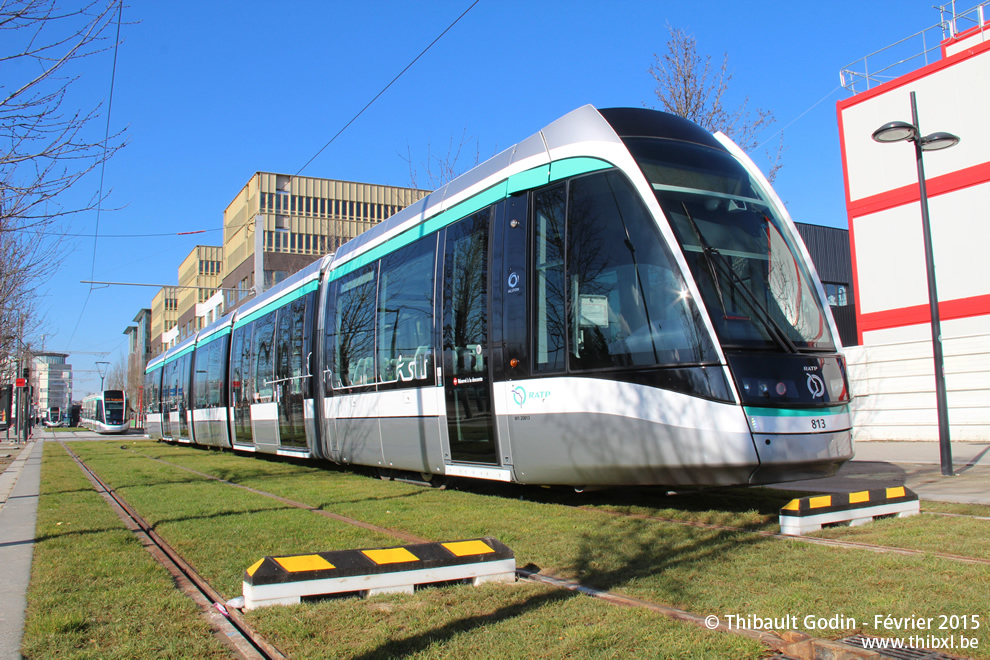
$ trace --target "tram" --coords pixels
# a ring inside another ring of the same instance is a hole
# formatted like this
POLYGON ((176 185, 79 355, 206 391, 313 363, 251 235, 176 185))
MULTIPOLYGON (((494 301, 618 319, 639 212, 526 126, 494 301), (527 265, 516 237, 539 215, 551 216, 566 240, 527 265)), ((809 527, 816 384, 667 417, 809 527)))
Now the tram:
POLYGON ((146 370, 147 428, 151 438, 376 467, 384 474, 413 473, 428 481, 454 476, 530 484, 699 486, 768 483, 833 475, 853 454, 846 364, 821 284, 787 211, 754 163, 730 140, 678 117, 646 109, 598 109, 588 106, 577 109, 359 236, 152 361, 146 370))
POLYGON ((115 433, 123 433, 127 430, 126 407, 126 396, 123 390, 106 390, 87 396, 82 403, 79 425, 102 434, 115 433))

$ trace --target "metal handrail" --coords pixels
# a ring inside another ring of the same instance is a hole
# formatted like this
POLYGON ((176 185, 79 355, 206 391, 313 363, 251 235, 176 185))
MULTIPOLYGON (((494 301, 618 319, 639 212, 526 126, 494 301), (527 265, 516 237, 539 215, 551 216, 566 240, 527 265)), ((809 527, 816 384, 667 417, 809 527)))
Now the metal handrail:
POLYGON ((990 0, 984 0, 972 8, 960 13, 956 13, 954 0, 948 5, 938 6, 942 20, 938 23, 856 60, 840 70, 840 85, 854 94, 864 90, 856 88, 857 84, 864 83, 866 88, 884 83, 908 72, 905 65, 920 58, 924 58, 924 65, 929 64, 929 53, 940 49, 943 42, 954 37, 970 28, 960 28, 959 23, 972 23, 971 27, 979 27, 982 34, 990 30, 990 25, 984 19, 984 7, 990 4, 990 0), (889 51, 905 44, 915 43, 920 40, 920 53, 916 50, 903 57, 889 51), (927 47, 932 30, 940 30, 940 36, 935 46, 927 47), (879 58, 882 67, 870 72, 870 59, 875 64, 879 58), (894 71, 898 66, 903 69, 894 71), (889 63, 889 59, 897 59, 889 63))

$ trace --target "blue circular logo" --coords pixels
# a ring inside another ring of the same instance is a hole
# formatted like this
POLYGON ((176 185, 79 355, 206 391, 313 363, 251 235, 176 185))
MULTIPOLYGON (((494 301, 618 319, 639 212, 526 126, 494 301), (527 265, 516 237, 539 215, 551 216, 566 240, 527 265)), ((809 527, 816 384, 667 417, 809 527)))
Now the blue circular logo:
POLYGON ((516 386, 512 391, 513 398, 517 405, 521 406, 525 403, 526 397, 526 393, 525 389, 521 386, 516 386))

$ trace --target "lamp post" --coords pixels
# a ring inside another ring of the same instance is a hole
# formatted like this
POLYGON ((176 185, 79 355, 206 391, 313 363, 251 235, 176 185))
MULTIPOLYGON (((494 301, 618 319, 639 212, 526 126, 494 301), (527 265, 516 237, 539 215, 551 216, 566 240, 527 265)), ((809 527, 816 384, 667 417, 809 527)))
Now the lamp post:
POLYGON ((97 369, 101 379, 100 391, 103 391, 104 379, 106 374, 106 370, 110 363, 105 361, 97 361, 96 363, 97 369))
POLYGON ((918 175, 930 310, 934 362, 941 470, 943 476, 953 475, 947 402, 944 374, 944 366, 939 312, 925 175, 923 165, 923 151, 933 151, 952 147, 959 143, 960 138, 950 133, 938 132, 922 137, 919 126, 915 92, 911 91, 910 96, 913 124, 897 121, 888 123, 875 130, 871 138, 880 143, 888 143, 906 140, 914 143, 918 175))

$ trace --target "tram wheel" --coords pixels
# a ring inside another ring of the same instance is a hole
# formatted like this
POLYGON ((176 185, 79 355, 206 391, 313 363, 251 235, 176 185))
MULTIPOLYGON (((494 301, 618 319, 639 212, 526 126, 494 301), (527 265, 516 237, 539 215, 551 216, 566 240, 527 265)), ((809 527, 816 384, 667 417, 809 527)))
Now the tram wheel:
POLYGON ((447 479, 445 475, 439 475, 425 472, 421 472, 420 477, 424 483, 432 488, 441 489, 445 489, 447 485, 447 479))

